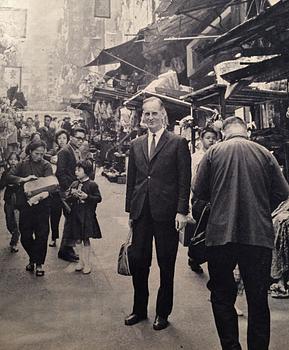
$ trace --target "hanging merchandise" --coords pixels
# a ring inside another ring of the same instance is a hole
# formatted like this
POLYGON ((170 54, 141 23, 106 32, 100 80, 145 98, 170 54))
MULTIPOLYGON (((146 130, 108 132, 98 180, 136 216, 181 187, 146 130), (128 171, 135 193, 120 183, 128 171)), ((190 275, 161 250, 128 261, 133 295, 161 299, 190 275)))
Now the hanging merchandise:
POLYGON ((124 133, 125 132, 129 132, 131 128, 131 119, 132 111, 125 107, 124 107, 120 109, 120 122, 123 128, 124 133))
POLYGON ((100 105, 100 101, 98 100, 97 99, 95 105, 94 109, 94 113, 95 119, 99 121, 100 115, 100 109, 101 111, 100 105))
POLYGON ((100 106, 100 115, 102 120, 106 120, 107 118, 107 111, 106 113, 107 109, 106 103, 107 102, 103 101, 100 106))
POLYGON ((113 113, 112 107, 110 102, 108 102, 106 110, 107 118, 110 119, 112 118, 114 114, 113 113))

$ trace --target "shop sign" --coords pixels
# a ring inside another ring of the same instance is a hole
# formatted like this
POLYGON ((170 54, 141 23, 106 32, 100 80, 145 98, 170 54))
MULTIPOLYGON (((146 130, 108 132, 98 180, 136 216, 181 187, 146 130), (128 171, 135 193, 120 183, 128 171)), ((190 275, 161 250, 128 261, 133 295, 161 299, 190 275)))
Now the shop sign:
POLYGON ((8 88, 18 86, 21 90, 21 67, 5 67, 4 70, 4 80, 8 88))
POLYGON ((94 15, 94 17, 105 18, 111 18, 111 0, 95 0, 94 15))

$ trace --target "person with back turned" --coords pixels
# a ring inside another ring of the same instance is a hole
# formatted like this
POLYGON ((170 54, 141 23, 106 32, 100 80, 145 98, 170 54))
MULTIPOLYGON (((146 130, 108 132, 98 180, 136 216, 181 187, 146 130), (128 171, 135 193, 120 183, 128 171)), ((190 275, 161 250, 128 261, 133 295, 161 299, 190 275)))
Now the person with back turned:
POLYGON ((230 117, 225 120, 223 126, 225 141, 214 145, 206 152, 199 166, 195 181, 194 194, 197 198, 210 201, 211 209, 206 230, 206 240, 209 276, 208 288, 211 292, 211 302, 216 325, 221 344, 223 350, 240 350, 241 346, 239 342, 237 314, 234 305, 237 294, 237 289, 233 273, 234 267, 238 264, 245 288, 248 307, 248 320, 247 341, 249 350, 265 350, 269 349, 270 329, 270 313, 267 297, 270 279, 270 273, 274 235, 271 213, 282 201, 288 198, 289 188, 287 183, 274 156, 267 149, 247 139, 247 127, 243 120, 237 117, 230 117))
POLYGON ((153 96, 143 101, 143 120, 148 128, 148 134, 135 139, 131 145, 129 157, 126 199, 126 211, 130 213, 130 224, 133 230, 131 254, 132 276, 134 291, 134 301, 132 313, 125 320, 125 324, 131 326, 147 318, 147 310, 149 293, 148 286, 148 280, 152 256, 152 242, 154 236, 158 264, 160 271, 160 286, 158 291, 156 307, 156 316, 153 326, 154 330, 162 330, 168 326, 168 318, 173 308, 173 291, 175 263, 178 246, 178 230, 182 229, 186 223, 186 215, 188 214, 191 176, 191 159, 187 141, 183 138, 165 130, 164 125, 165 109, 161 100, 153 96))

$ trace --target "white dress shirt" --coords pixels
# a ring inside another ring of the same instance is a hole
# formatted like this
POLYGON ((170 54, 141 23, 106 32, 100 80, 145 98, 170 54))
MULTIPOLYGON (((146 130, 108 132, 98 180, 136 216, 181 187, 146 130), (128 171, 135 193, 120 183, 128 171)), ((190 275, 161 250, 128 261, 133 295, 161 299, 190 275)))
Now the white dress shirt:
POLYGON ((161 129, 154 133, 152 133, 149 129, 148 132, 148 154, 150 154, 151 143, 152 143, 153 138, 153 134, 157 135, 155 137, 155 147, 157 147, 157 145, 165 129, 163 128, 161 128, 161 129))

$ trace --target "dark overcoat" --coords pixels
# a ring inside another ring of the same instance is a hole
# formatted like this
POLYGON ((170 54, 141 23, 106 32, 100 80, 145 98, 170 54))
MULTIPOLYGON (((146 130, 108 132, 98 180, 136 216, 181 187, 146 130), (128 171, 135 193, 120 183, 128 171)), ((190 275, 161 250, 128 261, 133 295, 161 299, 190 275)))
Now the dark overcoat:
POLYGON ((97 184, 93 180, 88 180, 83 182, 81 190, 89 196, 82 202, 71 196, 71 190, 79 187, 80 182, 78 181, 73 182, 68 191, 67 196, 67 201, 71 207, 71 213, 67 217, 67 227, 70 231, 72 237, 76 240, 90 238, 102 238, 101 232, 96 215, 96 210, 97 204, 101 202, 102 198, 97 184))
POLYGON ((228 243, 235 243, 273 248, 274 236, 271 213, 280 202, 288 198, 289 188, 287 183, 274 156, 266 148, 239 135, 234 135, 230 139, 212 146, 205 154, 199 166, 195 181, 194 194, 197 198, 210 201, 211 209, 206 232, 206 245, 211 246, 216 246, 228 243))
POLYGON ((72 183, 72 182, 76 180, 75 170, 76 166, 76 158, 71 145, 69 144, 65 146, 58 152, 57 163, 57 167, 56 172, 55 174, 59 182, 61 191, 66 191, 72 183))

